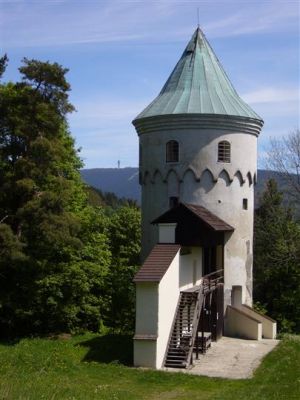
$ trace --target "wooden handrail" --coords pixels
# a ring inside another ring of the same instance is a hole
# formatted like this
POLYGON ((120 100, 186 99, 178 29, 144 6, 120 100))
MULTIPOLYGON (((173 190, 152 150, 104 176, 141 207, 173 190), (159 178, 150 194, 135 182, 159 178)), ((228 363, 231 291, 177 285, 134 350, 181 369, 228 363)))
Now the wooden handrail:
POLYGON ((224 269, 220 269, 218 270, 213 272, 209 274, 203 276, 203 278, 207 278, 211 276, 212 275, 216 275, 222 272, 224 272, 224 269))
POLYGON ((176 324, 177 315, 181 301, 182 296, 182 292, 180 292, 176 308, 174 315, 174 316, 171 327, 169 334, 169 335, 165 352, 163 360, 163 364, 161 365, 165 366, 165 364, 168 352, 170 340, 176 324))
POLYGON ((192 335, 190 339, 188 356, 187 357, 187 366, 190 366, 192 362, 192 357, 194 346, 195 341, 198 330, 198 326, 203 306, 204 294, 204 292, 201 287, 198 293, 195 312, 194 315, 192 326, 192 335))
MULTIPOLYGON (((202 277, 202 281, 199 285, 192 288, 193 289, 180 292, 169 335, 163 361, 163 365, 166 366, 183 368, 189 367, 193 362, 193 353, 195 345, 196 344, 198 354, 198 339, 196 343, 196 337, 198 334, 198 328, 200 319, 203 312, 204 304, 204 300, 208 294, 217 289, 218 285, 223 278, 223 269, 220 269, 202 277), (190 322, 190 318, 189 314, 184 317, 189 322, 184 322, 186 328, 187 327, 188 332, 183 331, 181 316, 178 314, 185 309, 187 298, 190 305, 194 304, 193 308, 192 325, 190 322), (184 294, 189 297, 183 297, 184 294), (192 331, 190 331, 190 327, 192 327, 192 331)), ((204 343, 204 332, 202 329, 202 343, 204 343)))

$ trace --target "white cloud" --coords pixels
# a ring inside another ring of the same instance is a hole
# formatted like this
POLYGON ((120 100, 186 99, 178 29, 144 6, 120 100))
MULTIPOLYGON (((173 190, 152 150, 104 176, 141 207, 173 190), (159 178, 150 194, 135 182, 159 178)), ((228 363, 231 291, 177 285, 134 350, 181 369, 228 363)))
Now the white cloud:
MULTIPOLYGON (((195 17, 196 3, 192 1, 128 1, 107 0, 95 1, 45 0, 41 1, 0 1, 0 36, 7 47, 42 46, 56 46, 89 43, 134 42, 146 40, 168 42, 180 39, 184 36, 189 36, 191 32, 191 26, 195 26, 195 17)), ((215 1, 201 3, 201 25, 210 37, 234 36, 243 34, 287 30, 294 29, 299 20, 299 11, 296 2, 283 1, 259 2, 253 3, 234 1, 215 1)))
MULTIPOLYGON (((276 128, 286 131, 286 127, 293 127, 299 114, 299 96, 297 90, 296 74, 292 75, 288 87, 284 81, 286 71, 295 71, 297 49, 294 40, 289 43, 292 31, 293 39, 297 37, 299 18, 298 1, 226 0, 200 1, 154 0, 143 1, 115 0, 0 0, 0 41, 6 51, 24 55, 24 46, 39 47, 31 50, 34 54, 53 54, 58 46, 69 45, 64 62, 68 65, 68 52, 77 52, 76 44, 99 43, 99 46, 86 46, 87 51, 94 51, 95 70, 98 66, 97 56, 103 65, 108 65, 116 59, 126 75, 126 68, 134 68, 139 63, 140 72, 145 62, 150 63, 150 58, 153 53, 153 61, 174 57, 174 63, 180 54, 175 53, 173 43, 179 43, 183 48, 196 25, 197 7, 200 7, 200 24, 209 39, 252 34, 250 48, 242 49, 243 53, 252 58, 262 60, 268 57, 269 64, 263 64, 262 69, 268 68, 270 78, 267 82, 262 78, 265 87, 255 88, 252 80, 245 85, 244 101, 254 105, 255 111, 265 119, 264 135, 276 128), (272 34, 263 38, 270 46, 265 46, 260 33, 282 33, 278 44, 269 42, 272 34), (128 63, 122 63, 123 59, 114 58, 125 43, 130 44, 126 47, 129 56, 128 63), (276 75, 270 66, 273 62, 278 65, 279 53, 284 67, 293 65, 293 68, 284 68, 276 75), (104 50, 109 49, 109 58, 102 49, 104 43, 108 43, 104 50), (137 59, 136 48, 141 51, 141 57, 137 59), (290 86, 293 78, 296 82, 294 87, 290 86), (151 47, 151 43, 164 45, 151 47), (52 46, 49 52, 48 46, 52 46)), ((138 75, 139 82, 135 82, 141 93, 123 90, 122 94, 118 91, 120 87, 116 85, 109 89, 108 96, 105 96, 105 86, 102 80, 98 80, 97 87, 92 89, 86 88, 81 79, 80 92, 71 92, 71 100, 79 110, 70 117, 71 132, 76 136, 78 145, 83 147, 83 155, 89 166, 110 166, 115 159, 135 160, 127 163, 136 165, 137 153, 137 136, 131 121, 155 97, 153 84, 144 84, 141 80, 143 72, 138 75), (102 97, 95 97, 95 93, 102 93, 102 97)), ((80 75, 88 84, 89 76, 83 64, 80 75)), ((151 82, 157 82, 159 90, 164 82, 156 79, 157 74, 153 72, 151 82)), ((224 42, 224 52, 231 51, 229 40, 224 42)), ((76 81, 76 75, 71 86, 76 87, 76 81)), ((113 73, 109 79, 115 78, 113 73)), ((233 40, 233 46, 238 46, 233 40)), ((260 76, 259 69, 256 76, 260 76)))
POLYGON ((116 166, 117 160, 120 159, 123 166, 128 165, 137 165, 138 149, 138 138, 134 128, 130 121, 147 105, 148 101, 135 101, 130 98, 126 99, 102 97, 90 97, 87 101, 74 101, 78 111, 69 117, 70 127, 71 132, 76 138, 76 145, 82 148, 81 156, 85 163, 87 168, 96 167, 109 167, 116 166))
POLYGON ((211 37, 218 36, 234 36, 246 34, 252 34, 262 32, 270 32, 293 29, 298 24, 299 12, 296 2, 291 2, 274 1, 270 2, 257 2, 256 6, 252 3, 245 4, 241 7, 236 8, 240 11, 231 13, 229 16, 217 19, 204 25, 205 31, 209 32, 211 37))
POLYGON ((73 101, 76 105, 77 113, 73 114, 73 118, 76 119, 83 117, 86 119, 119 120, 123 120, 125 119, 129 121, 135 117, 136 117, 138 113, 142 111, 146 106, 149 101, 138 101, 128 97, 128 99, 112 98, 110 99, 106 97, 95 97, 97 98, 90 99, 86 101, 73 101))
POLYGON ((262 88, 245 94, 241 96, 246 103, 254 104, 259 103, 274 103, 289 102, 294 101, 299 102, 299 90, 295 89, 278 88, 266 87, 267 88, 262 88))
POLYGON ((161 21, 168 17, 171 12, 159 2, 150 3, 143 3, 131 1, 98 1, 72 2, 65 1, 53 2, 45 0, 41 2, 21 2, 3 3, 0 18, 0 33, 5 40, 7 46, 56 46, 86 43, 123 42, 139 41, 156 31, 148 28, 149 22, 153 29, 161 21))

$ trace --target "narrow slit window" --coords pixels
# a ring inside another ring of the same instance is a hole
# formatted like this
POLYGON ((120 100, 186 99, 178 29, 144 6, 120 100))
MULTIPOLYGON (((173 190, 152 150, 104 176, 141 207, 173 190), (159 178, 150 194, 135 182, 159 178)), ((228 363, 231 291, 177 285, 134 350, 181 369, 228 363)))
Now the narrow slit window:
POLYGON ((166 162, 178 162, 179 160, 179 144, 177 141, 173 140, 172 140, 166 143, 166 162))
POLYGON ((142 164, 142 160, 143 156, 142 151, 142 146, 140 143, 139 148, 139 166, 143 165, 142 164))
POLYGON ((243 201, 243 209, 246 210, 248 209, 248 199, 244 198, 243 201))
POLYGON ((229 142, 227 141, 222 141, 218 143, 218 162, 230 163, 231 161, 231 146, 229 142))

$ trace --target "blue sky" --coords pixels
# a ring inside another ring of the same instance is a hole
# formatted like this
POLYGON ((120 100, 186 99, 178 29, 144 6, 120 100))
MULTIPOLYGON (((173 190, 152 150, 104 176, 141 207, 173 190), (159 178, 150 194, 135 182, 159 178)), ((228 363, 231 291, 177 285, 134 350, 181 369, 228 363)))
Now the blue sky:
POLYGON ((270 136, 282 137, 299 125, 299 1, 255 0, 184 1, 168 0, 129 1, 125 0, 0 0, 0 44, 2 53, 7 52, 10 60, 5 79, 18 80, 18 67, 23 57, 55 61, 70 69, 68 79, 72 87, 70 98, 78 111, 68 118, 72 134, 76 139, 76 145, 83 148, 81 154, 87 168, 100 167, 116 167, 119 159, 122 167, 138 165, 138 139, 131 121, 158 93, 178 60, 197 25, 197 7, 201 27, 239 94, 266 122, 259 140, 260 166, 263 166, 263 155, 267 148, 270 136))

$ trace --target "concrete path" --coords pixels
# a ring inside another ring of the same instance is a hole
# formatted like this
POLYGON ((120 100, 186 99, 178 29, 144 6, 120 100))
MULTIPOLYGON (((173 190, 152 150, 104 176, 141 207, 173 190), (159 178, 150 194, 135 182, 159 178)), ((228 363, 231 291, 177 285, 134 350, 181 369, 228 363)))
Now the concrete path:
MULTIPOLYGON (((233 379, 242 379, 251 378, 255 369, 258 367, 263 357, 275 348, 279 341, 279 340, 264 339, 259 341, 253 340, 248 340, 225 337, 223 337, 217 342, 213 342, 211 347, 205 355, 199 355, 199 360, 194 360, 194 367, 189 370, 180 370, 183 372, 191 374, 233 379)), ((171 371, 175 369, 167 369, 171 371)))

